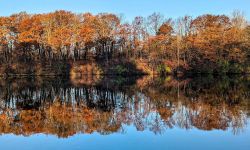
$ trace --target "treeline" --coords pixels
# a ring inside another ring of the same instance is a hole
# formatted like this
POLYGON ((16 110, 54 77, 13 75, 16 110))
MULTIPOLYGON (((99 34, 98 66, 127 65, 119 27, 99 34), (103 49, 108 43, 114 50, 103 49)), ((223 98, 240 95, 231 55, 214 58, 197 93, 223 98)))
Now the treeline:
POLYGON ((130 24, 123 21, 123 17, 114 14, 104 13, 94 15, 90 13, 76 14, 62 10, 51 13, 43 14, 28 14, 24 12, 6 17, 0 17, 0 61, 2 64, 18 62, 55 61, 70 61, 68 60, 76 61, 80 60, 93 61, 109 62, 113 60, 126 60, 135 64, 144 63, 151 69, 159 73, 182 72, 186 71, 203 73, 250 73, 250 26, 242 13, 236 11, 231 16, 207 14, 193 18, 190 16, 186 16, 176 19, 166 18, 157 12, 147 17, 136 16, 130 24))

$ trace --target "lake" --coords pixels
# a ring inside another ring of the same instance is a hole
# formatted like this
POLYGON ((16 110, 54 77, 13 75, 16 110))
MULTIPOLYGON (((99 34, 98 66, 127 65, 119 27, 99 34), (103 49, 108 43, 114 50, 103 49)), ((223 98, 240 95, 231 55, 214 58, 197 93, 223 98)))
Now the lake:
POLYGON ((205 76, 178 78, 172 76, 161 78, 149 76, 120 77, 116 76, 104 77, 85 76, 74 79, 67 77, 14 77, 6 79, 0 79, 0 145, 1 149, 18 150, 22 149, 31 150, 66 150, 71 149, 75 150, 86 149, 118 150, 137 149, 151 150, 156 149, 186 149, 209 150, 213 149, 244 150, 249 150, 250 144, 250 76, 205 76))

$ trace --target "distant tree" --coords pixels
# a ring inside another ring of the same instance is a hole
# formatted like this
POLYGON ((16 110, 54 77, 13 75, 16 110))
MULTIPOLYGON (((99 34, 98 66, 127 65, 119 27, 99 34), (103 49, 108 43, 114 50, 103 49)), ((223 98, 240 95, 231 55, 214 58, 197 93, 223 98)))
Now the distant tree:
POLYGON ((149 31, 152 35, 156 35, 161 25, 163 24, 164 20, 164 16, 162 14, 158 13, 155 13, 151 14, 151 15, 147 17, 147 25, 149 29, 149 31))

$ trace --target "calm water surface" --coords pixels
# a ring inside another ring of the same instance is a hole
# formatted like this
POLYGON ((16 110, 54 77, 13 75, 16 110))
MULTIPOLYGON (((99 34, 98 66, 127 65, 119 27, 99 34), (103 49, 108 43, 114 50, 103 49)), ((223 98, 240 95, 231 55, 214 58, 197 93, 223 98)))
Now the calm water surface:
POLYGON ((55 78, 44 78, 40 77, 32 78, 20 78, 0 79, 0 145, 1 149, 19 150, 23 149, 32 150, 44 150, 93 149, 112 150, 143 149, 147 150, 160 149, 198 149, 209 150, 213 149, 246 150, 250 150, 250 77, 246 76, 231 76, 215 77, 209 76, 178 79, 172 77, 162 78, 154 78, 147 76, 142 77, 132 77, 128 78, 120 77, 81 77, 72 79, 59 77, 55 78))

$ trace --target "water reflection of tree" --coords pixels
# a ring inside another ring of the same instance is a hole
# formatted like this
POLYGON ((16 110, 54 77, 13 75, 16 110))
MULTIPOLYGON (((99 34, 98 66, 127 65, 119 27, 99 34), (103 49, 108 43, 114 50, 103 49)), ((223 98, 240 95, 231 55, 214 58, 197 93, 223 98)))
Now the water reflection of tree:
POLYGON ((176 82, 176 80, 153 80, 156 81, 151 83, 152 79, 142 79, 144 80, 143 84, 148 83, 148 84, 143 86, 147 88, 140 88, 156 107, 157 111, 168 127, 178 126, 179 127, 188 129, 195 127, 204 130, 220 129, 227 130, 230 126, 235 134, 246 125, 246 115, 249 111, 249 81, 245 78, 212 78, 208 80, 208 78, 196 78, 191 81, 189 80, 183 80, 176 82))
POLYGON ((65 79, 38 79, 40 78, 22 79, 0 80, 0 134, 11 133, 25 135, 30 135, 36 133, 54 134, 60 137, 66 137, 71 136, 77 133, 90 133, 97 132, 103 134, 110 134, 116 132, 124 132, 123 125, 134 125, 138 131, 149 130, 157 134, 160 134, 169 128, 178 127, 186 129, 197 128, 203 130, 209 130, 218 129, 225 130, 232 129, 235 134, 239 133, 246 125, 247 114, 249 113, 249 81, 245 78, 210 78, 208 83, 207 78, 201 78, 178 80, 172 78, 160 79, 156 79, 148 77, 144 77, 135 81, 131 81, 127 79, 123 79, 121 86, 117 86, 115 79, 103 79, 92 85, 83 83, 75 85, 76 82, 71 82, 65 79))

